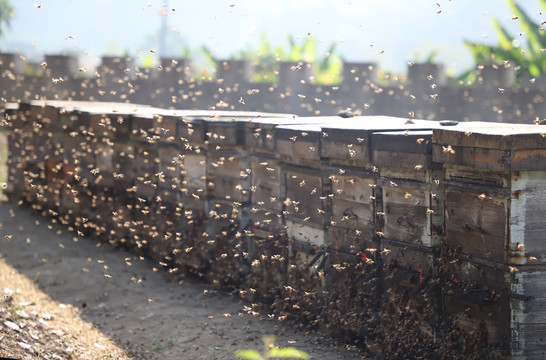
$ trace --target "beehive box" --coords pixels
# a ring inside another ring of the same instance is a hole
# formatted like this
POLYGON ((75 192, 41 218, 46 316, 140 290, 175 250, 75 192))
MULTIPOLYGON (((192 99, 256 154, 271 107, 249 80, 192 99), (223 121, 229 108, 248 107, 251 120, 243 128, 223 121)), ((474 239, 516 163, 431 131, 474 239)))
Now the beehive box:
POLYGON ((282 213, 284 193, 280 190, 284 189, 284 174, 280 162, 274 158, 259 155, 249 157, 249 161, 251 172, 250 199, 250 212, 249 216, 254 228, 254 232, 262 231, 261 237, 266 237, 271 234, 279 232, 283 228, 282 213))
POLYGON ((391 132, 427 130, 440 126, 437 122, 422 120, 413 120, 384 116, 363 116, 345 119, 340 123, 339 121, 333 125, 323 126, 320 147, 320 154, 323 158, 328 159, 330 164, 343 165, 362 167, 368 169, 373 167, 372 160, 372 134, 379 132, 391 132))
MULTIPOLYGON (((540 289, 545 277, 543 269, 545 248, 540 234, 543 230, 539 208, 543 204, 544 190, 544 131, 543 126, 476 123, 466 123, 449 130, 435 130, 434 161, 442 162, 445 174, 445 216, 447 245, 454 259, 449 263, 458 268, 450 269, 457 280, 466 284, 477 285, 479 290, 494 291, 499 300, 488 307, 479 304, 484 298, 463 301, 472 304, 474 315, 478 319, 489 313, 498 314, 497 321, 484 319, 488 329, 488 339, 492 342, 501 342, 509 355, 535 357, 543 350, 543 339, 536 334, 543 333, 546 325, 543 314, 544 298, 540 289), (489 309, 498 303, 504 306, 496 311, 489 309), (509 345, 505 344, 509 335, 509 345)), ((463 309, 457 296, 452 296, 446 303, 446 312, 453 316, 461 316, 463 309)))
MULTIPOLYGON (((289 238, 309 244, 325 245, 326 241, 325 227, 329 220, 329 203, 330 199, 327 195, 331 193, 328 175, 321 171, 322 164, 320 154, 320 140, 322 132, 320 122, 310 124, 286 125, 275 127, 276 152, 280 155, 284 171, 285 196, 284 200, 285 222, 289 238)), ((321 118, 321 122, 327 121, 329 118, 321 118)))
POLYGON ((310 118, 300 118, 294 115, 274 114, 259 114, 244 124, 244 135, 246 148, 254 153, 261 153, 270 155, 274 155, 276 146, 275 128, 279 126, 309 123, 310 118))
POLYGON ((381 214, 381 226, 380 231, 385 238, 432 247, 440 245, 442 233, 443 215, 443 192, 440 181, 443 174, 432 161, 432 131, 405 131, 403 132, 383 132, 373 133, 371 137, 372 147, 373 164, 377 166, 380 177, 377 184, 382 187, 382 209, 377 209, 381 214))
POLYGON ((537 216, 544 194, 544 181, 545 153, 542 149, 546 143, 544 126, 476 123, 466 123, 449 130, 443 129, 434 131, 435 142, 433 152, 434 161, 443 163, 446 188, 445 199, 446 233, 450 248, 465 254, 504 263, 517 264, 541 264, 546 261, 545 248, 540 235, 544 229, 537 216))
POLYGON ((135 144, 127 141, 118 141, 120 140, 114 142, 113 152, 112 156, 114 184, 111 190, 115 193, 119 193, 122 197, 126 192, 126 190, 132 188, 135 176, 134 177, 136 164, 135 151, 135 144))
POLYGON ((175 205, 180 200, 179 196, 182 185, 183 178, 181 175, 181 171, 180 167, 183 162, 183 156, 180 151, 176 146, 158 146, 158 157, 159 161, 157 165, 158 170, 157 183, 158 187, 157 196, 159 196, 159 201, 173 205, 175 205))
POLYGON ((153 127, 153 117, 148 114, 142 114, 132 118, 132 139, 134 140, 135 172, 134 174, 135 178, 134 185, 137 196, 148 200, 152 200, 156 194, 158 180, 156 174, 158 174, 157 169, 157 163, 159 162, 158 153, 158 147, 155 143, 154 135, 152 131, 153 127))
POLYGON ((260 239, 266 239, 282 230, 284 226, 282 211, 285 197, 285 180, 286 176, 282 165, 281 156, 276 150, 276 144, 275 129, 279 126, 315 123, 323 122, 313 118, 300 118, 293 115, 263 114, 258 117, 252 119, 245 124, 245 148, 250 152, 249 163, 251 169, 250 220, 254 227, 254 236, 260 239))

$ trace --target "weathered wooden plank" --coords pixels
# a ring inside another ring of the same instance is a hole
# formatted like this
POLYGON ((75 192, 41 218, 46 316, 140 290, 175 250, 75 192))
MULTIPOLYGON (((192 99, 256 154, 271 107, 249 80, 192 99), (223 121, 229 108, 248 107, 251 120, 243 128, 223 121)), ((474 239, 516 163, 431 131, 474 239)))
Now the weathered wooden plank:
POLYGON ((371 228, 356 231, 354 230, 338 227, 329 227, 327 231, 328 241, 328 245, 331 250, 344 252, 350 254, 354 254, 358 255, 367 249, 372 248, 377 248, 374 241, 375 231, 371 228))
POLYGON ((436 122, 421 120, 412 120, 383 116, 371 116, 369 117, 353 117, 341 123, 339 122, 334 125, 324 125, 322 131, 324 135, 321 139, 321 156, 325 158, 340 160, 345 161, 363 166, 369 166, 372 162, 372 134, 377 133, 410 131, 429 130, 440 125, 436 122))
POLYGON ((320 160, 320 145, 321 129, 320 125, 314 125, 305 124, 303 125, 291 125, 279 126, 275 128, 276 150, 279 154, 292 158, 297 158, 318 161, 320 160))
MULTIPOLYGON (((511 152, 510 161, 512 171, 542 171, 546 170, 546 149, 542 148, 534 148, 536 149, 514 150, 511 152)), ((542 146, 546 146, 546 142, 545 144, 542 146)))
POLYGON ((278 234, 284 227, 282 212, 276 211, 266 208, 256 206, 252 206, 249 212, 248 217, 252 225, 253 232, 259 230, 270 235, 278 234))
POLYGON ((250 195, 250 183, 251 169, 247 168, 246 163, 246 159, 242 158, 241 154, 233 153, 235 154, 227 153, 219 156, 219 154, 211 155, 207 158, 208 168, 208 184, 212 195, 218 199, 222 198, 228 200, 240 202, 248 202, 250 195))
POLYGON ((457 125, 446 128, 438 128, 433 131, 435 143, 454 146, 469 147, 478 147, 490 149, 513 150, 531 149, 544 147, 545 139, 541 134, 546 133, 546 126, 527 124, 494 123, 486 122, 464 122, 457 125))
POLYGON ((445 213, 447 244, 448 248, 461 253, 502 262, 507 261, 508 227, 509 201, 505 199, 499 199, 491 197, 456 191, 446 190, 445 195, 445 213))
POLYGON ((157 149, 158 148, 142 144, 135 148, 135 180, 136 192, 138 196, 142 196, 148 198, 155 196, 157 185, 157 166, 156 162, 157 156, 157 149))
POLYGON ((473 184, 484 185, 483 190, 485 191, 489 188, 496 188, 501 187, 510 188, 511 175, 507 172, 495 172, 479 167, 474 167, 460 166, 448 164, 444 164, 445 175, 445 180, 454 181, 458 181, 465 186, 468 184, 469 186, 473 184))
POLYGON ((508 347, 508 339, 510 339, 511 331, 508 324, 510 317, 510 313, 508 300, 502 298, 493 302, 480 301, 484 294, 477 291, 470 291, 465 293, 461 290, 456 294, 453 290, 443 296, 444 310, 444 314, 446 318, 464 332, 477 336, 483 331, 479 327, 484 327, 488 344, 493 345, 500 346, 504 352, 509 352, 508 347))
POLYGON ((401 269, 408 270, 412 274, 410 282, 416 286, 423 281, 425 277, 433 275, 433 271, 435 255, 433 248, 421 246, 415 244, 402 242, 382 237, 380 240, 380 248, 377 249, 386 267, 393 273, 397 269, 401 269))
POLYGON ((113 157, 114 151, 113 147, 107 143, 100 143, 96 145, 95 156, 95 167, 90 171, 95 174, 94 184, 99 186, 112 187, 114 183, 114 170, 113 157))
POLYGON ((116 181, 116 187, 120 187, 124 190, 132 185, 135 177, 135 173, 136 159, 134 151, 134 144, 127 142, 116 141, 114 144, 114 152, 112 156, 112 160, 114 165, 113 174, 116 181))
MULTIPOLYGON (((219 222, 226 223, 222 226, 227 229, 227 223, 231 223, 242 219, 243 214, 242 212, 243 208, 237 203, 229 200, 217 199, 212 199, 207 202, 206 207, 208 214, 208 219, 210 223, 219 222)), ((219 232, 210 232, 210 236, 213 236, 219 232)))
POLYGON ((158 188, 179 189, 182 181, 180 168, 183 161, 183 156, 176 147, 158 147, 158 161, 157 165, 158 177, 158 188))
POLYGON ((322 175, 318 173, 313 174, 291 171, 286 170, 286 192, 285 209, 291 217, 295 217, 304 220, 316 223, 325 223, 327 216, 325 206, 325 198, 323 198, 323 182, 322 175))
POLYGON ((159 114, 155 114, 153 117, 153 133, 159 137, 159 141, 168 143, 172 143, 177 141, 177 123, 179 120, 178 116, 159 114))
POLYGON ((132 117, 131 126, 132 126, 131 135, 131 139, 139 141, 144 141, 148 142, 150 138, 154 135, 152 130, 154 125, 153 115, 146 116, 142 114, 140 115, 136 115, 132 117))
POLYGON ((433 246, 431 220, 432 210, 430 193, 426 191, 400 187, 383 187, 384 228, 383 232, 385 237, 398 240, 403 242, 414 243, 426 246, 433 246))
POLYGON ((324 225, 314 223, 302 220, 298 218, 290 216, 285 216, 285 221, 287 234, 289 239, 297 241, 304 243, 311 244, 318 246, 325 245, 326 243, 326 233, 324 225))
POLYGON ((177 139, 181 139, 189 144, 202 146, 205 140, 206 126, 207 125, 206 120, 182 116, 181 120, 177 124, 177 139))
POLYGON ((527 172, 527 171, 512 173, 512 198, 510 202, 510 235, 509 254, 511 263, 533 265, 546 263, 546 243, 544 240, 544 234, 546 230, 546 224, 544 220, 543 213, 544 204, 546 204, 546 173, 537 171, 527 172))
POLYGON ((211 145, 220 146, 227 146, 244 145, 244 123, 248 121, 235 117, 230 119, 212 119, 207 122, 207 139, 211 145))
POLYGON ((374 227, 374 223, 375 215, 373 209, 373 204, 369 202, 369 203, 356 202, 337 198, 332 198, 332 220, 331 224, 344 228, 364 231, 374 227))
POLYGON ((490 149, 478 147, 463 147, 440 144, 433 144, 433 161, 439 163, 466 166, 502 172, 510 172, 510 164, 509 160, 510 154, 509 150, 490 149))
POLYGON ((273 159, 265 157, 254 157, 250 159, 251 173, 251 197, 250 201, 254 204, 270 209, 279 211, 282 210, 283 202, 281 191, 284 184, 283 173, 280 163, 273 159))
POLYGON ((206 191, 206 179, 207 159, 205 155, 201 154, 195 154, 191 153, 189 154, 185 154, 183 161, 183 168, 184 184, 188 191, 189 192, 197 190, 206 191))

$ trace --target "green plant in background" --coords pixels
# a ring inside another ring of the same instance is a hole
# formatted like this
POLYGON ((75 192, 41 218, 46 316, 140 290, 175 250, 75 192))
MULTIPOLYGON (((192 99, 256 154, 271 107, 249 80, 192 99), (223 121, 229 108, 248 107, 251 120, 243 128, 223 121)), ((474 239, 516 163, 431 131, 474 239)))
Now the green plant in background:
POLYGON ((432 50, 426 55, 425 55, 423 59, 421 59, 421 55, 423 55, 419 52, 415 52, 413 57, 414 61, 414 62, 431 64, 436 62, 438 55, 439 55, 437 50, 432 50))
POLYGON ((235 351, 235 354, 238 358, 248 360, 266 360, 276 358, 303 359, 310 359, 307 353, 297 349, 293 347, 288 347, 282 348, 275 346, 275 336, 271 335, 266 335, 262 338, 264 345, 264 350, 261 355, 257 350, 248 349, 235 351))
POLYGON ((4 36, 5 28, 10 26, 11 20, 14 16, 15 12, 13 8, 8 0, 0 0, 0 37, 4 36))
POLYGON ((249 48, 241 50, 234 55, 233 59, 247 60, 252 61, 255 69, 254 82, 274 82, 277 78, 278 65, 280 61, 290 61, 295 62, 302 61, 312 63, 315 74, 315 79, 318 84, 328 84, 339 82, 341 78, 342 62, 340 56, 335 54, 337 43, 332 43, 329 47, 325 55, 321 57, 317 56, 317 47, 318 42, 315 36, 308 36, 300 43, 291 35, 287 35, 288 48, 281 45, 273 46, 269 40, 265 32, 260 33, 260 42, 256 48, 249 48))
POLYGON ((214 56, 214 52, 210 48, 205 45, 201 45, 199 49, 200 57, 202 61, 198 61, 204 65, 199 71, 197 71, 195 76, 196 80, 202 79, 209 78, 217 66, 217 61, 214 56))
MULTIPOLYGON (((496 19, 493 22, 499 41, 497 45, 489 45, 465 41, 465 45, 469 48, 473 55, 476 65, 494 64, 498 64, 502 65, 508 62, 513 66, 518 66, 520 69, 519 76, 527 76, 538 77, 546 73, 546 34, 541 24, 536 24, 531 18, 515 0, 506 0, 507 4, 514 15, 512 19, 517 21, 527 38, 526 48, 522 47, 520 41, 514 36, 496 19)), ((470 69, 461 75, 458 79, 474 81, 475 77, 474 69, 470 69)), ((541 7, 546 10, 546 0, 538 0, 541 7)))

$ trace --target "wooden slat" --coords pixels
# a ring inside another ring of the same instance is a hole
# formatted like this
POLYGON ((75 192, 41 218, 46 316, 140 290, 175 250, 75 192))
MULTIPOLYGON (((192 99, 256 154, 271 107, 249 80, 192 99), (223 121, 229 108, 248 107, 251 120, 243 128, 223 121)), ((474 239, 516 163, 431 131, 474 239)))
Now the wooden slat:
POLYGON ((544 240, 544 235, 546 231, 546 226, 543 215, 543 208, 546 201, 546 173, 537 171, 527 172, 523 172, 512 173, 512 198, 510 204, 510 239, 509 250, 510 262, 516 264, 526 264, 533 265, 546 263, 546 243, 544 240))
POLYGON ((432 236, 431 215, 430 211, 433 211, 431 205, 431 197, 429 192, 415 189, 400 187, 383 187, 384 229, 384 236, 391 239, 396 239, 400 241, 428 246, 433 246, 432 236))
POLYGON ((319 246, 326 245, 325 230, 323 225, 317 224, 310 222, 305 222, 291 216, 285 217, 285 222, 287 229, 287 234, 289 239, 319 246))
POLYGON ((286 171, 286 201, 285 208, 291 216, 303 220, 305 219, 311 222, 318 223, 325 223, 327 216, 325 212, 325 200, 321 199, 323 195, 322 191, 323 187, 322 175, 319 173, 314 175, 300 172, 290 171, 286 171))
POLYGON ((461 253, 502 262, 507 261, 506 247, 508 242, 508 210, 509 204, 508 200, 484 197, 463 192, 447 190, 445 194, 446 234, 448 241, 448 248, 461 253))
POLYGON ((250 160, 252 182, 251 183, 251 192, 250 192, 252 204, 278 211, 282 210, 283 202, 281 190, 284 181, 280 182, 283 176, 281 165, 277 161, 270 158, 260 157, 255 157, 250 160))

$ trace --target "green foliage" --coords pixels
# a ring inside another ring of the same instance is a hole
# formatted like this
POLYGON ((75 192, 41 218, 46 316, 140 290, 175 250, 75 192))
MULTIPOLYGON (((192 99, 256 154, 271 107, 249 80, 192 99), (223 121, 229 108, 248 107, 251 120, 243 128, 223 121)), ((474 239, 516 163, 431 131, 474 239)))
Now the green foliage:
POLYGON ((10 0, 0 0, 0 38, 4 35, 6 28, 10 26, 11 20, 15 14, 15 12, 9 1, 10 0))
POLYGON ((329 46, 328 50, 322 58, 317 55, 318 42, 316 36, 309 36, 299 43, 292 35, 287 35, 287 47, 280 46, 273 46, 269 40, 265 32, 260 33, 260 42, 256 48, 247 48, 236 53, 232 58, 252 61, 255 69, 255 75, 253 81, 258 82, 271 82, 275 81, 277 77, 278 65, 280 61, 286 61, 297 62, 302 61, 312 63, 315 74, 316 82, 320 84, 328 84, 339 82, 341 78, 342 64, 341 57, 335 54, 337 44, 333 43, 329 46))
POLYGON ((309 359, 308 354, 304 352, 293 347, 288 347, 282 348, 275 346, 275 336, 267 335, 262 338, 264 345, 264 350, 262 355, 257 351, 252 349, 238 350, 235 354, 238 358, 248 360, 265 360, 277 358, 292 359, 309 359))
MULTIPOLYGON (((513 21, 517 21, 528 40, 526 48, 520 47, 520 43, 518 39, 511 35, 501 23, 496 18, 493 22, 499 41, 497 45, 488 45, 466 41, 465 44, 472 53, 476 64, 504 64, 508 61, 511 65, 520 67, 520 75, 529 75, 534 77, 538 77, 546 73, 546 34, 543 28, 535 23, 531 18, 515 0, 506 0, 507 4, 514 15, 513 21)), ((461 79, 467 79, 474 71, 470 70, 458 77, 461 79)), ((546 9, 546 0, 539 0, 540 6, 546 9)))
POLYGON ((427 64, 435 63, 436 60, 438 56, 438 51, 434 50, 432 50, 425 56, 423 60, 421 60, 421 53, 419 52, 415 52, 413 56, 413 60, 416 62, 423 63, 429 63, 427 64))

